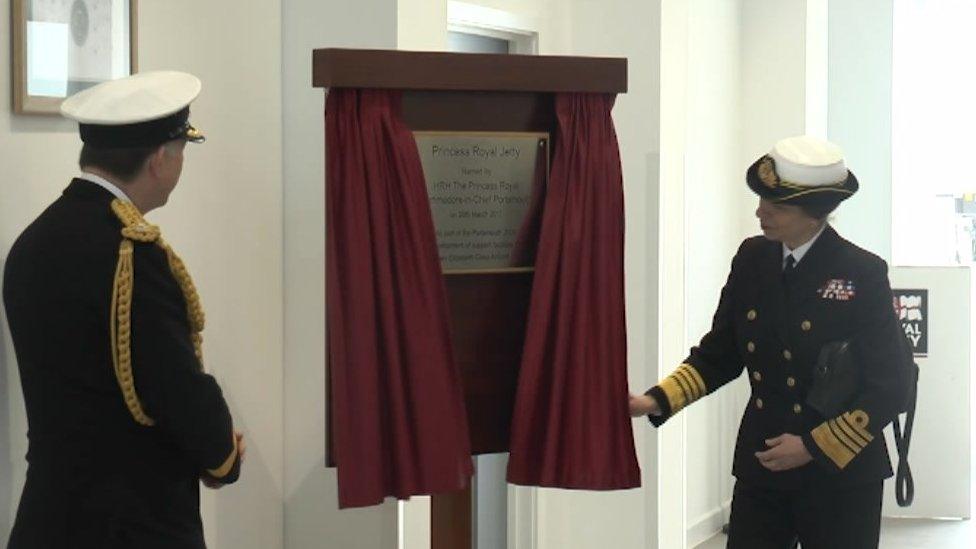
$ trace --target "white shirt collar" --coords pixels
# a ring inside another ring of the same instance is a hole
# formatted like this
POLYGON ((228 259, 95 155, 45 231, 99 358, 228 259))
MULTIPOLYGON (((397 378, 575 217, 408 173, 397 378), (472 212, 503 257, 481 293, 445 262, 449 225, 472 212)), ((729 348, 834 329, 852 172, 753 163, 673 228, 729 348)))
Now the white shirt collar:
POLYGON ((790 250, 784 242, 782 245, 784 268, 785 266, 785 262, 787 257, 792 254, 796 264, 798 264, 825 230, 827 226, 826 222, 815 235, 808 241, 794 250, 790 250))
POLYGON ((124 191, 114 184, 103 177, 88 172, 82 171, 78 178, 94 183, 106 189, 119 199, 127 202, 131 202, 130 198, 126 195, 124 191))

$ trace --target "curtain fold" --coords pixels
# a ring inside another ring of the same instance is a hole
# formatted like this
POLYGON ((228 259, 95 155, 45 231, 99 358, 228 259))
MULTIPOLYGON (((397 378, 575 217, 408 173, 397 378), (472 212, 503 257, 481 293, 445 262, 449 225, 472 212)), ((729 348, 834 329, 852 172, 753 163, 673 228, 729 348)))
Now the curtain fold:
POLYGON ((332 89, 328 95, 326 113, 327 174, 326 255, 327 332, 334 456, 338 469, 339 502, 340 508, 379 504, 387 495, 402 499, 414 495, 454 491, 466 488, 473 471, 461 380, 453 361, 446 297, 424 176, 413 135, 401 119, 401 92, 381 90, 332 89))
POLYGON ((628 401, 623 263, 624 208, 620 157, 611 112, 615 99, 613 95, 568 93, 556 95, 557 135, 538 248, 525 344, 513 418, 508 480, 514 484, 597 490, 624 489, 640 486, 640 472, 635 453, 628 401))

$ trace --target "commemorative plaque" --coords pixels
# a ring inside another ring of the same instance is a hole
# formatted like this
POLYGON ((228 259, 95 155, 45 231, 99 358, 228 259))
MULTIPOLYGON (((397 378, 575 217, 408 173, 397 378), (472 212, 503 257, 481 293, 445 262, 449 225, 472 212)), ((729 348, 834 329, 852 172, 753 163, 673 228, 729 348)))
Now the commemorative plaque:
POLYGON ((424 172, 443 272, 449 274, 517 271, 531 270, 533 266, 543 199, 548 178, 549 135, 542 133, 428 132, 416 132, 415 136, 424 172))

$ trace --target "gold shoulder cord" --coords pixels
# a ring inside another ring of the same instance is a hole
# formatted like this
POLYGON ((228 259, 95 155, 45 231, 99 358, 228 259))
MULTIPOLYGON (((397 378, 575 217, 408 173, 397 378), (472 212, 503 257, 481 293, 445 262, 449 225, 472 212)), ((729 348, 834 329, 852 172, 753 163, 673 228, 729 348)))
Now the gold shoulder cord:
POLYGON ((170 269, 179 286, 185 299, 195 353, 202 366, 202 331, 206 322, 200 300, 192 280, 183 262, 162 238, 159 228, 146 222, 140 213, 132 203, 115 199, 110 206, 123 225, 119 256, 113 287, 110 328, 113 364, 117 380, 127 407, 136 422, 145 426, 155 425, 154 420, 146 415, 136 393, 132 372, 131 353, 131 310, 134 279, 133 264, 133 242, 154 243, 166 253, 170 269))

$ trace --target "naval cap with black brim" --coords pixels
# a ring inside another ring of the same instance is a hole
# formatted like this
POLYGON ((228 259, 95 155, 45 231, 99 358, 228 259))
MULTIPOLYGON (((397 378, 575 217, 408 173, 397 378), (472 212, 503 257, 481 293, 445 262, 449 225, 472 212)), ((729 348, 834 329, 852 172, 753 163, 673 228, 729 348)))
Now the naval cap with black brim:
POLYGON ((189 123, 189 105, 200 93, 202 86, 201 81, 191 74, 175 71, 150 71, 98 84, 69 97, 61 105, 61 115, 78 122, 81 139, 87 145, 99 148, 113 149, 157 146, 176 139, 184 139, 196 143, 204 142, 205 137, 189 123))
POLYGON ((858 180, 847 167, 840 147, 828 141, 808 136, 797 136, 779 140, 770 152, 760 158, 749 167, 746 176, 747 183, 751 190, 762 198, 772 202, 804 206, 824 206, 835 205, 852 196, 859 188, 858 180))

